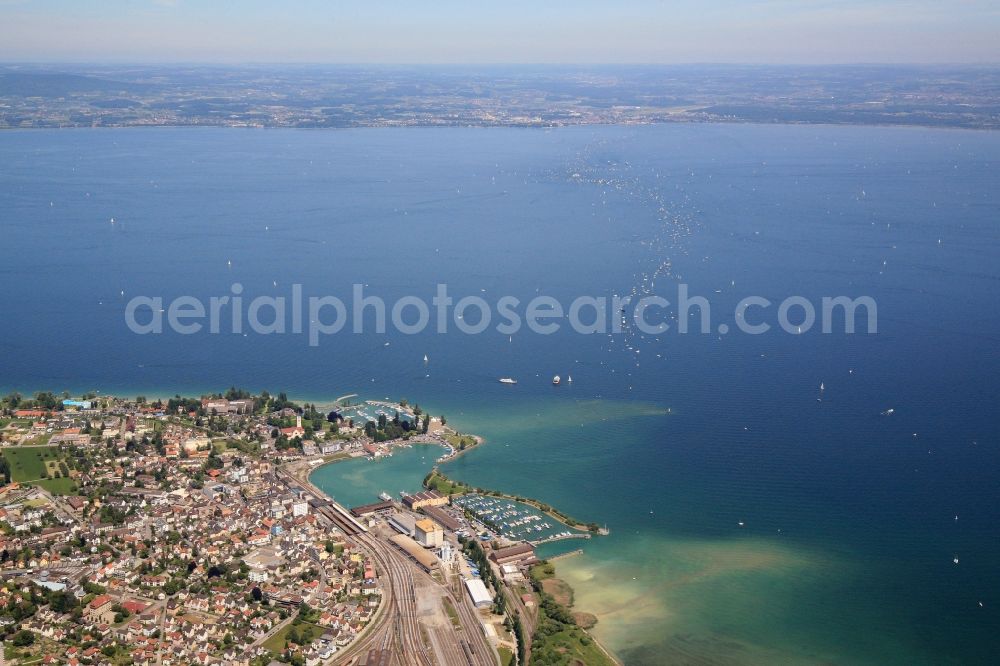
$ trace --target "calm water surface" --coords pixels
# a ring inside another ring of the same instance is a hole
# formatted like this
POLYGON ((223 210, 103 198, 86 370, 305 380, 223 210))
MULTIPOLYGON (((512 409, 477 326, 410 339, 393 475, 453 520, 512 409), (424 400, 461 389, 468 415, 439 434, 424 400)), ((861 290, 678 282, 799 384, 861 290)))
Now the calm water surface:
MULTIPOLYGON (((693 125, 541 131, 463 129, 324 131, 147 130, 11 131, 0 134, 0 222, 2 226, 0 388, 169 394, 242 386, 323 401, 353 391, 367 398, 407 398, 488 439, 487 445, 446 466, 446 472, 476 484, 532 495, 613 530, 559 567, 576 589, 578 606, 599 615, 597 634, 629 664, 690 662, 927 664, 991 662, 1000 647, 1000 511, 998 507, 1000 347, 1000 134, 874 128, 693 125), (286 295, 294 282, 308 294, 349 296, 352 282, 391 301, 408 293, 429 298, 441 282, 456 296, 607 296, 651 289, 673 300, 680 280, 711 300, 713 323, 731 321, 733 307, 743 296, 873 296, 879 307, 877 335, 784 334, 551 335, 336 335, 312 349, 303 336, 222 334, 135 336, 123 325, 123 306, 131 296, 226 295, 237 281, 248 295, 286 295), (573 374, 573 385, 550 386, 555 373, 573 374), (520 379, 514 388, 495 381, 506 374, 520 379)), ((349 505, 417 486, 439 449, 418 446, 382 463, 347 462, 320 469, 314 480, 349 505)))

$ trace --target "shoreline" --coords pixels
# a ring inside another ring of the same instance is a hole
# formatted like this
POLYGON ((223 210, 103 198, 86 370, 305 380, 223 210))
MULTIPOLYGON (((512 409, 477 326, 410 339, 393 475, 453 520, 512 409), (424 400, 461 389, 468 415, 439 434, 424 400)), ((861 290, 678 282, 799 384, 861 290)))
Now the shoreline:
MULTIPOLYGON (((329 494, 311 481, 311 477, 314 472, 324 467, 344 461, 364 457, 335 455, 320 465, 310 467, 307 461, 299 461, 283 465, 286 472, 305 487, 318 496, 336 502, 329 494)), ((562 607, 576 619, 578 615, 585 614, 594 618, 594 624, 585 625, 578 623, 574 625, 582 631, 596 648, 613 664, 620 666, 624 663, 596 637, 591 631, 597 620, 594 615, 583 611, 573 612, 572 605, 562 607)), ((572 551, 548 558, 541 562, 551 564, 555 573, 553 579, 558 581, 573 594, 572 588, 565 580, 558 577, 558 573, 555 568, 558 561, 583 554, 583 550, 579 548, 572 551)), ((416 444, 432 445, 436 442, 417 442, 416 444)), ((436 464, 428 476, 437 469, 436 464)), ((589 539, 591 533, 585 533, 589 539)))
POLYGON ((575 609, 575 592, 565 579, 559 577, 554 560, 574 556, 583 552, 579 549, 555 558, 543 560, 531 567, 529 574, 532 586, 540 597, 540 606, 548 601, 556 605, 560 614, 571 617, 575 628, 582 632, 590 642, 580 640, 579 644, 584 648, 594 646, 609 663, 622 666, 623 662, 591 632, 598 622, 597 616, 591 613, 575 609))
MULTIPOLYGON (((514 501, 531 506, 575 532, 572 538, 590 539, 595 535, 606 536, 611 532, 594 524, 583 523, 554 507, 533 498, 509 494, 502 491, 476 488, 463 481, 452 479, 439 470, 439 464, 452 460, 485 443, 486 439, 478 435, 461 434, 444 424, 431 440, 421 439, 417 441, 401 440, 382 443, 394 448, 398 446, 437 445, 451 450, 451 454, 438 459, 425 476, 421 484, 423 488, 432 489, 434 480, 441 479, 450 486, 465 489, 461 494, 470 492, 514 501), (475 444, 462 450, 453 447, 446 441, 444 431, 449 431, 453 436, 474 438, 475 444)), ((620 666, 624 663, 591 632, 598 620, 594 614, 583 611, 574 611, 572 602, 573 588, 563 579, 559 578, 556 568, 556 561, 583 554, 583 549, 576 549, 541 561, 552 567, 553 574, 550 580, 557 581, 562 588, 568 591, 570 604, 558 604, 574 621, 573 627, 581 632, 587 638, 580 643, 594 646, 609 663, 620 666)), ((312 473, 329 465, 365 456, 335 454, 324 458, 322 464, 310 466, 308 460, 284 465, 285 470, 318 496, 334 501, 331 496, 311 481, 312 473)), ((540 593, 548 594, 539 580, 540 593)), ((541 609, 536 610, 536 623, 541 609)), ((535 637, 530 639, 533 646, 535 637)), ((382 401, 363 401, 369 403, 382 401)))
MULTIPOLYGON (((560 650, 566 649, 587 656, 585 663, 603 663, 605 657, 612 665, 621 663, 588 631, 596 621, 596 617, 588 613, 574 613, 569 609, 572 605, 572 589, 559 578, 561 588, 569 591, 569 603, 564 606, 556 604, 540 584, 535 588, 543 600, 533 615, 526 609, 521 611, 536 629, 532 634, 531 646, 537 641, 540 649, 552 649, 551 642, 560 650), (550 630, 553 625, 560 634, 558 639, 552 638, 550 630), (599 659, 594 650, 599 650, 603 657, 599 659), (539 633, 537 623, 545 625, 539 633)), ((486 439, 477 435, 463 434, 441 422, 442 416, 434 431, 430 433, 378 442, 390 451, 397 447, 410 447, 417 444, 437 444, 449 452, 438 460, 421 484, 429 488, 429 481, 440 479, 451 486, 450 490, 460 489, 461 494, 469 492, 515 501, 532 507, 564 526, 574 530, 577 537, 591 538, 593 532, 608 533, 592 523, 585 525, 556 508, 533 498, 510 494, 494 490, 475 488, 464 482, 450 480, 439 471, 438 465, 485 443, 486 439)), ((344 451, 323 456, 310 456, 300 455, 277 465, 276 470, 318 498, 323 498, 338 506, 344 506, 311 480, 312 474, 317 470, 340 461, 365 456, 344 451)), ((384 401, 365 401, 368 405, 382 407, 413 415, 412 411, 406 404, 384 401)), ((103 400, 123 400, 118 396, 106 394, 99 397, 103 400)), ((543 560, 543 565, 555 572, 554 566, 543 560)), ((578 549, 573 554, 582 552, 578 549)))
POLYGON ((849 120, 838 122, 827 120, 789 119, 769 121, 739 118, 730 119, 719 117, 706 120, 687 117, 675 117, 667 119, 647 119, 632 121, 613 120, 570 123, 521 123, 493 124, 488 122, 445 125, 430 123, 422 123, 391 125, 365 124, 346 126, 301 127, 290 125, 245 125, 168 123, 156 124, 128 124, 95 126, 70 124, 53 126, 0 126, 0 131, 33 133, 45 131, 176 130, 218 130, 239 131, 284 130, 300 132, 338 132, 364 130, 445 130, 452 129, 550 131, 558 129, 687 125, 743 125, 766 126, 849 127, 888 129, 938 130, 972 132, 999 132, 1000 127, 984 125, 965 125, 958 123, 941 124, 905 122, 860 122, 849 120))

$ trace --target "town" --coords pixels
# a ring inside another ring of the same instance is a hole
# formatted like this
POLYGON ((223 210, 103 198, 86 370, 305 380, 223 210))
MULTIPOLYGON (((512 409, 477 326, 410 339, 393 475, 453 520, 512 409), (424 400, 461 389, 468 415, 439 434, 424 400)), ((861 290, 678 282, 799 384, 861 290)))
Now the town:
POLYGON ((0 65, 0 128, 192 126, 334 128, 369 127, 549 127, 602 124, 643 124, 684 122, 818 123, 983 128, 996 128, 997 68, 985 65, 809 66, 657 65, 517 66, 469 68, 344 65, 64 65, 19 63, 0 65))
MULTIPOLYGON (((413 664, 616 663, 587 633, 551 586, 552 567, 535 556, 533 537, 541 519, 484 494, 430 489, 353 508, 340 506, 308 480, 316 466, 351 457, 380 458, 399 446, 431 444, 444 448, 443 460, 462 454, 481 443, 406 402, 370 401, 352 406, 342 397, 328 411, 290 401, 284 393, 253 395, 233 387, 224 394, 163 400, 99 396, 9 395, 0 402, 0 624, 5 664, 224 664, 259 666, 275 664, 413 664), (506 534, 489 515, 507 515, 525 534, 506 534)), ((558 521, 554 538, 588 536, 558 521)))

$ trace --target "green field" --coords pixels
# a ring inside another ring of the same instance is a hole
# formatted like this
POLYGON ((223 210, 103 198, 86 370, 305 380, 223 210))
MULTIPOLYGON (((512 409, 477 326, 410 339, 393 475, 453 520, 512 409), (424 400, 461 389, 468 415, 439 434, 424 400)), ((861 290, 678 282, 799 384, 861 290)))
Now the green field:
POLYGON ((461 482, 453 481, 442 474, 435 469, 425 478, 424 485, 428 489, 436 491, 444 495, 453 495, 462 494, 471 490, 468 486, 461 482))
POLYGON ((268 638, 262 645, 263 648, 277 655, 284 651, 286 638, 293 627, 300 633, 306 628, 310 630, 312 639, 320 637, 327 631, 324 627, 314 624, 302 622, 292 622, 268 638))
POLYGON ((11 471, 11 477, 13 481, 32 481, 40 478, 45 470, 45 462, 59 459, 58 449, 54 447, 22 447, 20 448, 8 448, 3 451, 2 456, 8 461, 11 471))
POLYGON ((76 484, 71 478, 51 478, 33 482, 33 483, 44 488, 54 495, 68 495, 75 494, 77 489, 76 484))
POLYGON ((3 450, 1 456, 6 459, 10 467, 12 481, 33 483, 43 487, 55 494, 69 494, 74 491, 75 483, 69 478, 51 478, 57 469, 58 462, 62 459, 57 447, 12 447, 3 450), (47 471, 50 478, 42 479, 42 474, 47 471))

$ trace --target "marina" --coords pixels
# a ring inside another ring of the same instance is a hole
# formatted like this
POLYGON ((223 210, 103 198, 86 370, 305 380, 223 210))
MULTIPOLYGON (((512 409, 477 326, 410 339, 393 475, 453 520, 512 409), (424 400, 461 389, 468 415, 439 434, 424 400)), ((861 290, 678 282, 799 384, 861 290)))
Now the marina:
POLYGON ((480 529, 480 533, 488 533, 489 537, 498 536, 513 541, 526 541, 534 545, 574 538, 588 539, 592 536, 588 533, 572 529, 528 505, 512 500, 481 495, 473 493, 452 498, 453 505, 464 510, 475 522, 480 529))

